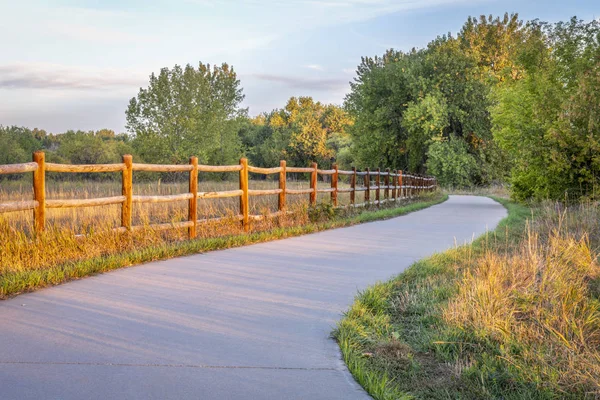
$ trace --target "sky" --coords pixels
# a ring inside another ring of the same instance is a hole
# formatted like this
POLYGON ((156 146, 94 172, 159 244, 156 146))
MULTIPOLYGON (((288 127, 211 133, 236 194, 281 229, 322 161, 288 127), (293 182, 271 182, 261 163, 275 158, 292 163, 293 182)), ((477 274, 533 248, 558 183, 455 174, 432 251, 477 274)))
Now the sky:
POLYGON ((234 65, 245 94, 244 105, 251 115, 283 107, 290 96, 311 96, 320 102, 341 104, 362 56, 382 55, 389 47, 401 50, 423 47, 438 35, 458 32, 468 16, 518 12, 521 18, 555 22, 575 16, 587 20, 600 17, 600 1, 593 0, 322 0, 0 0, 0 125, 19 125, 59 133, 70 129, 95 130, 106 128, 125 133, 125 110, 130 99, 147 84, 149 75, 163 67, 202 63, 234 65))

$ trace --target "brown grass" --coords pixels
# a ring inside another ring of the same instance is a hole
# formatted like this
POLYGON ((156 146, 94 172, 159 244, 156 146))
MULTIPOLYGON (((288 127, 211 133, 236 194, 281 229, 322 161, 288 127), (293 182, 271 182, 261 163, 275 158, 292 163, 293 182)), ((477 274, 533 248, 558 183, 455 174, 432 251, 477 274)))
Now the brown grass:
MULTIPOLYGON (((156 223, 172 223, 187 220, 188 214, 187 200, 173 203, 143 204, 134 204, 134 225, 142 225, 144 229, 124 234, 117 233, 112 230, 120 225, 120 205, 81 208, 47 209, 47 230, 41 235, 33 235, 32 211, 0 214, 0 241, 3 250, 0 254, 0 276, 30 270, 52 267, 69 262, 122 253, 187 240, 187 229, 154 230, 150 225, 156 223)), ((198 200, 198 219, 208 219, 197 226, 198 238, 212 238, 241 234, 240 221, 234 217, 239 214, 239 198, 198 200), (209 220, 216 217, 222 217, 218 222, 209 220)), ((48 199, 78 199, 121 195, 120 181, 56 181, 48 180, 46 187, 48 199)), ((251 232, 259 232, 279 228, 301 226, 309 223, 308 195, 287 195, 289 215, 252 222, 251 232)), ((165 183, 158 180, 154 182, 134 182, 134 195, 167 195, 188 192, 188 182, 173 182, 165 183)), ((31 181, 2 181, 0 188, 0 202, 6 201, 30 199, 32 195, 31 181)), ((277 211, 277 195, 250 197, 250 214, 267 216, 277 211)), ((214 191, 233 190, 238 188, 238 181, 224 181, 212 182, 200 181, 198 191, 214 191)), ((250 180, 250 189, 273 189, 278 187, 277 180, 250 180)), ((288 188, 307 188, 309 183, 305 181, 288 180, 288 188)), ((329 203, 330 193, 321 193, 318 198, 319 203, 329 203)), ((338 195, 340 205, 349 204, 349 194, 338 195)), ((357 202, 362 202, 364 192, 357 193, 357 202)), ((330 183, 318 181, 319 187, 329 187, 330 183)), ((339 187, 347 187, 348 183, 341 179, 339 187)))
POLYGON ((574 389, 600 398, 600 304, 598 286, 600 279, 600 266, 598 262, 597 241, 590 241, 590 235, 597 239, 600 214, 596 205, 587 204, 570 211, 562 211, 546 206, 538 220, 528 225, 526 238, 511 252, 499 252, 490 248, 474 262, 475 267, 464 271, 461 281, 459 293, 449 304, 444 313, 446 323, 471 332, 476 337, 502 344, 506 350, 499 355, 504 361, 522 372, 526 379, 534 381, 542 377, 540 385, 548 389, 568 392, 574 389))
POLYGON ((409 395, 419 398, 534 399, 600 399, 600 266, 598 260, 600 245, 600 211, 598 203, 587 203, 566 207, 561 204, 534 205, 531 209, 502 199, 510 214, 494 232, 479 239, 472 245, 460 247, 418 262, 394 280, 376 285, 360 294, 335 333, 349 367, 376 399, 394 399, 409 395))

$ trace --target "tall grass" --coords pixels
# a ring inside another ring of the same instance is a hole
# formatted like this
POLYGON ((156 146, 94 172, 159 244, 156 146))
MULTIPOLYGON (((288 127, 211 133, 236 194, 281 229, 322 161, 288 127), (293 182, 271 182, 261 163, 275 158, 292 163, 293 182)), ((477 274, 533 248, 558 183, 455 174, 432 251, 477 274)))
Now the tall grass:
MULTIPOLYGON (((0 298, 13 294, 140 262, 275 238, 380 218, 384 218, 441 201, 444 197, 438 193, 431 196, 398 202, 375 212, 363 212, 357 209, 334 209, 328 205, 330 193, 319 195, 319 207, 308 208, 308 195, 289 196, 287 209, 290 213, 252 222, 249 234, 245 234, 237 217, 239 210, 239 198, 199 200, 199 219, 207 219, 197 226, 197 240, 188 241, 187 229, 154 230, 150 224, 187 221, 187 202, 148 204, 136 204, 134 212, 134 225, 140 225, 144 228, 120 234, 112 229, 120 225, 120 206, 91 207, 79 209, 48 209, 47 229, 41 234, 33 234, 31 211, 0 214, 0 241, 2 248, 0 255, 0 298), (222 217, 217 221, 210 221, 214 217, 222 217)), ((60 181, 47 184, 47 198, 89 198, 119 195, 121 190, 118 182, 60 181)), ((138 183, 134 188, 135 195, 183 193, 187 191, 187 183, 182 182, 156 183, 138 183)), ((3 182, 0 191, 0 202, 7 200, 20 200, 30 198, 30 185, 26 182, 3 182)), ((267 216, 277 210, 277 196, 251 197, 251 214, 267 216)), ((199 191, 231 190, 237 188, 238 182, 221 181, 217 182, 200 182, 199 191)), ((257 180, 250 183, 250 187, 260 189, 278 187, 278 181, 257 180)), ((288 181, 288 188, 308 187, 306 181, 288 181)), ((339 194, 339 204, 349 204, 349 194, 339 194)), ((329 186, 328 182, 319 182, 320 187, 329 186)), ((363 200, 357 194, 357 203, 363 200)))
POLYGON ((380 386, 372 394, 379 399, 386 399, 389 393, 409 394, 421 398, 486 398, 519 399, 600 398, 600 267, 598 263, 600 212, 597 204, 587 203, 570 207, 547 204, 528 209, 505 201, 510 215, 494 233, 487 235, 469 246, 461 247, 419 262, 394 280, 374 287, 360 295, 335 333, 352 363, 362 365, 360 374, 379 375, 387 388, 382 395, 380 386))

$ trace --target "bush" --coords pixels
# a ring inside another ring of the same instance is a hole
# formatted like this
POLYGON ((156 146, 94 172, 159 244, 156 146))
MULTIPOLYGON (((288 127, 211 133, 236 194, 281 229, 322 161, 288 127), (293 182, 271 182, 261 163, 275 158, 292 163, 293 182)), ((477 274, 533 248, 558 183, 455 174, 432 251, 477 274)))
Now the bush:
POLYGON ((475 157, 468 153, 468 149, 467 145, 464 141, 451 136, 448 140, 438 141, 431 144, 428 151, 428 159, 426 164, 428 173, 437 177, 439 184, 443 186, 460 187, 470 186, 474 176, 477 172, 477 163, 475 157))

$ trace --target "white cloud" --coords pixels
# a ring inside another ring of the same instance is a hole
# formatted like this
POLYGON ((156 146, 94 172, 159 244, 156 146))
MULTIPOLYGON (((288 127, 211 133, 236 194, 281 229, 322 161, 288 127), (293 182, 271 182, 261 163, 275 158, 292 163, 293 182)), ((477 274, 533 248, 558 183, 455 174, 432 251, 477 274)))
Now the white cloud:
POLYGON ((345 91, 348 87, 348 80, 337 78, 320 78, 316 79, 296 76, 290 76, 274 74, 249 74, 244 77, 250 78, 254 78, 259 80, 272 82, 281 84, 288 87, 298 89, 316 91, 345 91))
POLYGON ((316 64, 308 64, 310 65, 306 65, 305 68, 318 71, 324 71, 324 70, 323 66, 316 64))
POLYGON ((0 65, 0 89, 50 89, 73 90, 88 90, 92 89, 103 90, 138 87, 144 85, 148 79, 148 74, 129 69, 95 68, 44 63, 13 63, 0 65))

